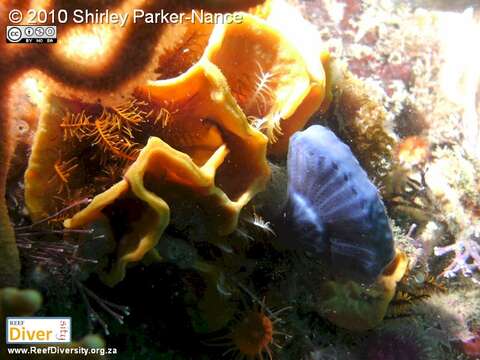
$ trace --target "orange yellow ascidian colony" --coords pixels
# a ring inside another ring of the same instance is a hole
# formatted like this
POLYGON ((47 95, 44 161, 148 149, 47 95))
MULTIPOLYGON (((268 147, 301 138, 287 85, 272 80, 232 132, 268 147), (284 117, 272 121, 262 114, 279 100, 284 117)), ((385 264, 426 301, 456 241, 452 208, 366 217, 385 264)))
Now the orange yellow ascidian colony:
MULTIPOLYGON (((0 65, 11 70, 0 75, 2 99, 10 99, 19 81, 33 79, 40 98, 36 103, 40 117, 30 128, 36 129, 29 143, 32 149, 24 179, 26 208, 32 221, 37 222, 75 204, 89 204, 82 209, 75 207, 61 218, 66 229, 92 229, 99 223, 109 228, 110 240, 113 244, 112 259, 98 270, 102 280, 112 287, 124 278, 128 264, 140 261, 154 250, 173 214, 187 206, 193 208, 214 242, 236 230, 240 210, 258 193, 264 189, 271 175, 267 157, 284 158, 290 135, 305 126, 311 116, 329 101, 324 66, 328 60, 328 53, 316 46, 308 47, 285 32, 290 21, 307 34, 319 35, 302 19, 289 20, 296 11, 281 1, 272 1, 256 6, 256 1, 207 2, 193 1, 175 5, 173 1, 132 0, 119 3, 114 8, 119 12, 140 6, 148 13, 164 8, 179 12, 200 8, 210 12, 244 10, 241 24, 202 24, 187 22, 182 24, 150 26, 128 23, 124 26, 67 24, 59 26, 59 45, 48 47, 26 45, 20 48, 2 44, 0 65)), ((13 134, 16 118, 5 101, 0 110, 0 180, 1 262, 2 286, 18 284, 19 265, 13 230, 8 219, 4 198, 8 170, 16 144, 13 134)), ((50 1, 48 7, 74 9, 79 1, 50 1)))

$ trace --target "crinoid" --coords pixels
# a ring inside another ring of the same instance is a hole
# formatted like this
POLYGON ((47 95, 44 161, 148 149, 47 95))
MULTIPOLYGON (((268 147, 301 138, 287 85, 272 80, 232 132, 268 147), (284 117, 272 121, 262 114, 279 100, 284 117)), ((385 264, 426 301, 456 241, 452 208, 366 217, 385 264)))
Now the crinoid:
POLYGON ((166 99, 160 100, 158 105, 152 108, 151 104, 148 102, 143 102, 145 109, 150 109, 146 115, 146 123, 152 126, 152 129, 148 129, 154 132, 159 129, 161 131, 169 125, 175 120, 175 116, 182 110, 187 112, 191 110, 192 102, 195 98, 195 94, 180 103, 176 103, 170 100, 166 99))
POLYGON ((143 141, 141 125, 147 114, 143 109, 144 103, 133 98, 112 107, 105 107, 98 104, 87 104, 74 100, 69 100, 51 95, 49 99, 51 106, 43 114, 39 122, 39 127, 43 131, 37 131, 25 175, 25 198, 27 207, 33 220, 38 220, 66 206, 80 198, 94 196, 101 190, 109 187, 121 178, 126 167, 135 160, 142 145, 136 140, 143 141))
POLYGON ((70 177, 72 176, 72 172, 79 166, 77 157, 73 157, 68 160, 63 160, 60 158, 53 164, 55 174, 48 180, 49 183, 57 181, 58 185, 58 194, 63 193, 65 189, 68 194, 69 188, 70 177))
POLYGON ((155 125, 160 124, 161 124, 161 127, 164 128, 169 124, 172 118, 172 113, 166 108, 161 108, 157 113, 155 117, 154 122, 155 125))
MULTIPOLYGON (((139 150, 136 143, 128 139, 132 137, 129 127, 124 127, 118 120, 118 118, 111 113, 104 111, 101 116, 94 121, 95 128, 93 140, 93 145, 98 145, 102 150, 104 154, 111 154, 121 159, 128 161, 133 161, 135 160, 139 150)), ((106 159, 102 157, 102 163, 106 163, 106 159)))
POLYGON ((82 143, 88 143, 99 148, 101 156, 100 157, 102 164, 106 164, 109 158, 113 157, 123 161, 131 161, 135 160, 139 150, 139 145, 134 140, 134 132, 140 132, 139 126, 149 114, 143 110, 145 103, 134 98, 122 104, 109 108, 103 108, 101 113, 98 117, 92 114, 87 115, 86 110, 76 113, 67 111, 60 124, 60 127, 63 131, 63 138, 65 142, 71 139, 75 139, 82 143))
POLYGON ((105 128, 108 124, 108 129, 110 133, 116 130, 118 136, 122 135, 133 139, 132 129, 138 130, 138 127, 150 114, 143 110, 146 103, 135 98, 131 98, 125 102, 109 108, 104 108, 100 116, 95 116, 91 114, 87 115, 85 110, 75 113, 67 110, 65 115, 60 123, 60 127, 63 131, 64 135, 64 141, 74 138, 81 142, 87 138, 98 135, 99 131, 97 124, 101 125, 101 130, 105 131, 105 128))
POLYGON ((446 292, 447 290, 445 286, 437 281, 436 277, 432 275, 425 275, 417 274, 414 281, 412 281, 413 276, 407 273, 398 284, 398 288, 392 301, 390 304, 386 314, 386 318, 393 318, 404 317, 412 315, 414 307, 421 302, 426 300, 435 293, 442 292, 446 292), (419 281, 419 277, 423 277, 423 281, 419 281))
POLYGON ((87 131, 91 126, 90 120, 90 116, 86 116, 84 110, 76 114, 67 112, 63 118, 60 126, 64 133, 63 139, 66 141, 70 138, 76 138, 80 141, 88 135, 87 131))
POLYGON ((385 317, 388 318, 396 318, 411 315, 411 311, 414 304, 413 296, 408 293, 401 291, 397 291, 394 298, 390 304, 385 317))
POLYGON ((145 121, 145 119, 148 115, 146 111, 143 110, 143 106, 147 105, 147 103, 136 98, 132 98, 124 103, 112 108, 113 112, 120 118, 120 124, 126 127, 136 126, 145 121))

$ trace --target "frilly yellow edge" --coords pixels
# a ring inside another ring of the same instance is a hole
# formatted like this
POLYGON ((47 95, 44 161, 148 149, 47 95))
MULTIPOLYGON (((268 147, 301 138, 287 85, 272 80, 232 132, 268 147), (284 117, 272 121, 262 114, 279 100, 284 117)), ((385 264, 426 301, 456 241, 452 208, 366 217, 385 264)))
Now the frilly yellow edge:
MULTIPOLYGON (((208 60, 217 65, 227 79, 233 95, 252 125, 266 134, 270 140, 269 155, 282 156, 286 153, 290 136, 296 131, 302 129, 310 118, 321 106, 325 99, 326 85, 324 63, 328 62, 328 52, 317 50, 316 46, 300 48, 275 26, 275 17, 270 21, 272 14, 276 14, 277 2, 272 2, 265 15, 265 20, 249 14, 243 14, 243 23, 237 24, 216 25, 204 54, 208 60)), ((316 30, 309 28, 310 33, 319 34, 316 30)), ((307 23, 300 16, 301 23, 307 23)))
POLYGON ((206 212, 215 223, 218 235, 225 235, 235 230, 240 210, 253 196, 264 188, 269 177, 270 171, 266 159, 267 138, 249 125, 246 118, 230 94, 224 77, 214 65, 206 61, 202 61, 178 78, 151 82, 139 90, 139 95, 148 96, 153 104, 161 104, 163 100, 184 102, 184 96, 194 96, 195 106, 189 107, 190 118, 210 119, 221 132, 224 142, 210 156, 206 161, 199 165, 200 160, 196 158, 196 147, 205 148, 206 144, 194 143, 190 155, 176 149, 158 137, 150 137, 147 144, 141 151, 138 157, 125 173, 124 179, 103 193, 96 196, 88 206, 63 223, 66 228, 79 228, 87 226, 97 220, 105 217, 104 210, 122 199, 134 197, 143 203, 142 215, 119 240, 115 264, 109 272, 102 275, 102 281, 113 286, 124 278, 126 266, 130 263, 138 261, 157 244, 170 219, 170 207, 161 197, 170 197, 175 204, 175 193, 179 196, 188 196, 206 212), (222 185, 215 184, 219 176, 222 185))

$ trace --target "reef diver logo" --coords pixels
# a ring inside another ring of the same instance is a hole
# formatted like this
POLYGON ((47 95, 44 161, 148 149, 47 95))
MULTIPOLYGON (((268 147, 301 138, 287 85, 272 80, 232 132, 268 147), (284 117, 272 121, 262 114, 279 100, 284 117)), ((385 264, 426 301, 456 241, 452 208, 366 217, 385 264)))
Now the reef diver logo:
POLYGON ((7 317, 6 322, 6 344, 34 344, 57 343, 67 343, 71 342, 71 317, 7 317))

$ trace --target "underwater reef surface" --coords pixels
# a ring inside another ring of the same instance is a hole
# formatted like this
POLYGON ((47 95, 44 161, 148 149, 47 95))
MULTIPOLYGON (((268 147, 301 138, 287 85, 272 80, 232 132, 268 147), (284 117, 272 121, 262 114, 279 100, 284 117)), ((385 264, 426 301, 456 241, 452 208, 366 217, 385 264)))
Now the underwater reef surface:
MULTIPOLYGON (((146 12, 203 9, 208 12, 242 10, 242 24, 131 24, 124 26, 59 24, 59 44, 49 46, 0 44, 0 93, 4 100, 0 105, 0 315, 72 316, 74 347, 117 348, 119 359, 474 359, 479 358, 480 326, 480 209, 478 93, 480 57, 471 45, 480 34, 477 9, 459 3, 430 6, 431 1, 355 0, 297 1, 109 1, 53 1, 44 6, 71 10, 81 7, 126 11, 140 7, 146 12)), ((28 2, 7 2, 0 4, 0 26, 5 26, 11 6, 28 7, 28 2)))

